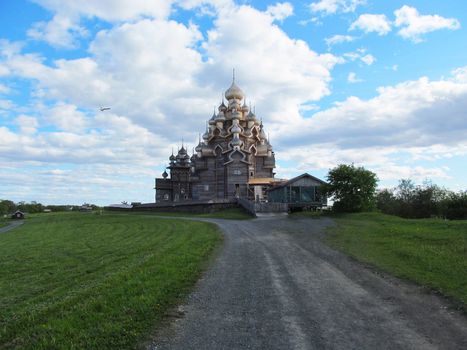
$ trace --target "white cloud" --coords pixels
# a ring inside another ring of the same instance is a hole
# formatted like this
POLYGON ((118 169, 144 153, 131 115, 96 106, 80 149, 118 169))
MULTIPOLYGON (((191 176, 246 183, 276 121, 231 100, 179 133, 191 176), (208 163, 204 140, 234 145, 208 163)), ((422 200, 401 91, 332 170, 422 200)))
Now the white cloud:
POLYGON ((0 83, 0 94, 6 94, 10 92, 11 90, 7 85, 3 84, 0 83))
POLYGON ((271 5, 267 7, 266 13, 267 13, 273 17, 274 19, 278 21, 282 21, 286 18, 292 15, 293 15, 293 5, 288 2, 285 2, 281 3, 276 3, 275 5, 271 5))
POLYGON ((331 46, 338 44, 347 42, 351 42, 355 40, 356 38, 352 36, 346 35, 335 35, 331 37, 325 38, 325 41, 328 47, 331 46))
POLYGON ((356 73, 352 72, 351 71, 348 75, 347 81, 350 83, 356 83, 364 81, 358 78, 357 77, 356 73))
POLYGON ((356 97, 351 97, 332 108, 318 112, 311 118, 302 121, 300 127, 292 125, 289 131, 281 130, 277 131, 290 136, 281 140, 281 144, 287 144, 291 148, 295 145, 309 144, 311 139, 313 144, 321 144, 328 142, 331 137, 334 141, 331 147, 343 150, 355 150, 373 147, 390 153, 400 152, 401 149, 409 150, 414 149, 428 149, 443 157, 448 151, 467 154, 465 111, 467 107, 467 83, 451 79, 431 81, 424 77, 418 80, 405 82, 394 86, 383 87, 378 89, 378 96, 368 100, 363 100, 356 97), (440 145, 444 148, 433 148, 434 145, 440 145))
POLYGON ((55 0, 33 0, 37 3, 55 13, 70 17, 82 16, 90 18, 97 17, 110 22, 119 21, 140 19, 143 17, 149 17, 159 19, 166 19, 169 15, 171 11, 171 7, 174 1, 170 0, 133 0, 130 2, 126 0, 102 0, 98 1, 90 0, 71 1, 55 0))
POLYGON ((344 53, 344 58, 349 60, 352 61, 359 60, 367 65, 371 65, 377 60, 374 56, 370 54, 366 54, 367 49, 361 48, 355 51, 351 52, 344 53))
POLYGON ((455 30, 460 28, 460 24, 458 20, 454 18, 445 18, 438 15, 420 15, 416 8, 405 5, 394 12, 396 18, 394 24, 398 27, 403 27, 399 30, 398 34, 404 38, 417 43, 423 41, 420 35, 442 29, 446 29, 455 30))
POLYGON ((391 31, 391 23, 384 14, 379 15, 377 14, 363 14, 358 17, 358 19, 351 24, 349 30, 353 30, 358 29, 362 30, 366 33, 375 32, 380 36, 385 35, 391 31))
POLYGON ((365 55, 360 58, 362 62, 363 62, 368 65, 372 65, 376 60, 376 59, 373 55, 369 54, 368 54, 366 55, 365 55))
POLYGON ((89 18, 96 17, 110 22, 134 20, 146 17, 158 19, 166 19, 170 14, 173 1, 169 0, 134 0, 130 2, 123 0, 102 0, 98 1, 88 0, 72 1, 50 0, 35 0, 37 3, 55 13, 54 17, 49 22, 38 22, 34 23, 27 33, 30 38, 47 42, 52 46, 64 48, 74 48, 78 46, 78 39, 87 35, 88 32, 80 23, 82 17, 89 18))
POLYGON ((32 134, 36 133, 37 129, 37 128, 39 124, 36 118, 34 117, 29 116, 25 115, 20 115, 16 118, 15 122, 20 128, 21 133, 28 134, 32 134))
POLYGON ((283 115, 287 114, 291 118, 299 118, 299 107, 302 101, 316 101, 329 93, 330 69, 340 60, 336 57, 329 54, 320 55, 310 49, 304 41, 291 39, 277 26, 273 24, 270 17, 249 6, 242 6, 233 12, 221 12, 215 23, 214 29, 208 32, 208 39, 203 46, 209 59, 208 64, 204 66, 201 77, 209 77, 205 84, 213 83, 216 78, 216 86, 225 86, 228 80, 226 67, 237 67, 237 73, 239 83, 248 96, 252 96, 259 112, 264 115, 269 115, 271 119, 283 120, 283 115), (231 51, 232 46, 237 49, 231 51))
POLYGON ((333 14, 341 12, 344 13, 350 12, 354 12, 358 6, 366 4, 366 0, 319 0, 321 1, 311 3, 310 8, 312 12, 321 12, 325 14, 333 14))
POLYGON ((36 22, 27 32, 28 36, 33 39, 45 41, 55 47, 72 48, 77 47, 77 38, 82 37, 87 35, 87 30, 83 27, 75 23, 71 18, 61 15, 55 15, 51 21, 47 22, 36 22))
POLYGON ((86 117, 82 112, 78 111, 75 105, 66 104, 62 103, 58 103, 58 104, 51 108, 44 111, 44 119, 56 127, 60 130, 65 131, 76 132, 80 132, 84 130, 88 124, 88 121, 86 117))
POLYGON ((454 70, 453 69, 452 75, 453 75, 455 80, 461 83, 467 83, 467 66, 463 67, 461 67, 454 70))

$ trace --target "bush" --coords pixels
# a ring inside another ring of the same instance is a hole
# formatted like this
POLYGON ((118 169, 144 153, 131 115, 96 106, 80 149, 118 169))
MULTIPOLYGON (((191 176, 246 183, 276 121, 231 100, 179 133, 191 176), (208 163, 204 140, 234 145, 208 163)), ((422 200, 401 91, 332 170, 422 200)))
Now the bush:
POLYGON ((410 180, 404 179, 399 182, 398 188, 390 189, 386 189, 379 191, 376 197, 376 203, 377 207, 381 212, 406 218, 418 218, 441 217, 449 219, 467 219, 467 193, 454 193, 429 182, 417 186, 410 180))

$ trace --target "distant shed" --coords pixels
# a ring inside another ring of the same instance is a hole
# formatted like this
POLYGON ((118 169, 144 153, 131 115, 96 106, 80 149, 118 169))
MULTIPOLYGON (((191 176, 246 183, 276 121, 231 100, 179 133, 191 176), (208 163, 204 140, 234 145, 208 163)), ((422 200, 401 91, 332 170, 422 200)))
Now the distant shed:
POLYGON ((270 188, 268 192, 268 202, 274 202, 289 203, 289 208, 298 207, 322 207, 327 205, 327 197, 320 192, 320 188, 325 182, 307 173, 305 173, 281 184, 270 188))
POLYGON ((24 219, 26 214, 21 211, 18 210, 14 212, 11 216, 12 219, 24 219))

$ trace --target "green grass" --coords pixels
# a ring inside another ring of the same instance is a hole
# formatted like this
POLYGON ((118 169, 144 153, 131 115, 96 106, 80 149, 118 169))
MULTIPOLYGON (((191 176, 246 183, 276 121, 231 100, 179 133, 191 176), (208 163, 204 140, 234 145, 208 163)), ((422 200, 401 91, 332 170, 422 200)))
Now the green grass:
POLYGON ((298 212, 293 212, 289 214, 289 217, 292 218, 306 217, 311 218, 319 218, 325 215, 327 215, 321 211, 296 211, 298 212))
POLYGON ((0 218, 0 227, 2 227, 7 226, 10 222, 9 220, 4 218, 0 218))
POLYGON ((435 290, 460 302, 467 310, 467 221, 446 221, 439 219, 425 219, 411 220, 375 213, 361 213, 336 216, 337 227, 328 228, 328 241, 331 245, 364 262, 375 266, 398 277, 411 280, 435 290))
POLYGON ((241 208, 231 208, 229 209, 225 209, 221 211, 216 212, 207 214, 201 214, 197 215, 200 217, 213 218, 221 219, 238 220, 246 220, 253 219, 254 217, 241 208))
MULTIPOLYGON (((187 213, 179 212, 153 212, 149 211, 131 212, 114 212, 118 213, 130 215, 147 215, 158 216, 181 217, 189 217, 212 218, 218 219, 239 220, 247 220, 255 218, 241 208, 229 208, 217 212, 202 214, 198 214, 186 212, 187 213)), ((113 213, 110 210, 109 213, 113 213)))
POLYGON ((90 213, 45 214, 28 220, 24 225, 0 237, 0 348, 17 349, 121 349, 134 348, 144 342, 170 308, 179 302, 187 294, 199 277, 214 249, 221 242, 221 236, 214 225, 207 223, 164 219, 147 216, 97 215, 90 213))

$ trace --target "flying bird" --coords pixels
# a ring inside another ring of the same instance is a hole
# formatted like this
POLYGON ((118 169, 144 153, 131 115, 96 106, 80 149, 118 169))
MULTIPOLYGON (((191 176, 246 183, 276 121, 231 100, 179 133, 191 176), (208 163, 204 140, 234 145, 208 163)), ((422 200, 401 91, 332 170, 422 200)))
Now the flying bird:
POLYGON ((101 105, 100 110, 102 112, 108 110, 112 109, 110 108, 112 107, 102 107, 101 105))

